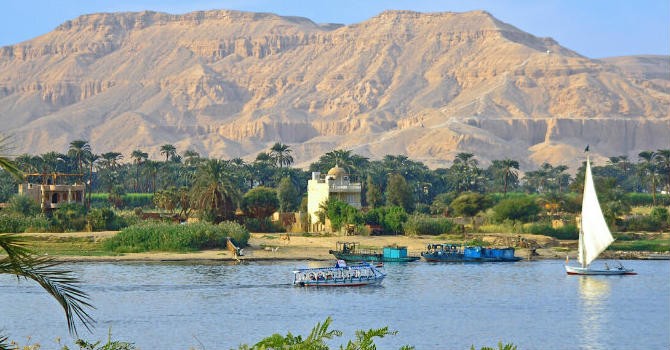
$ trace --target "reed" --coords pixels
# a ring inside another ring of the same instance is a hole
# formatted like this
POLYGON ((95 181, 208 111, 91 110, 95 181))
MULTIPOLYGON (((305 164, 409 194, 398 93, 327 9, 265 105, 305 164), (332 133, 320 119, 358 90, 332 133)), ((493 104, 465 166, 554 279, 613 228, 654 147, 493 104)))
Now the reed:
POLYGON ((103 242, 104 249, 118 253, 130 253, 155 251, 185 252, 206 249, 225 249, 228 237, 238 246, 245 246, 249 238, 249 232, 238 224, 230 222, 224 222, 218 225, 206 223, 180 224, 150 222, 131 226, 124 229, 112 238, 103 242))

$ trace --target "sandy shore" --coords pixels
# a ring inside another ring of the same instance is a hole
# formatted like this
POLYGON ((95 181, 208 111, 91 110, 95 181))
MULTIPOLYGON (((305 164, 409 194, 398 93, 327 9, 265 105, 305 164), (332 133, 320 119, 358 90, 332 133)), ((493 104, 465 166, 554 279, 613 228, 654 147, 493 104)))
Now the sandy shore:
MULTIPOLYGON (((130 253, 114 256, 57 256, 55 259, 67 261, 199 261, 276 260, 331 260, 335 259, 328 251, 335 248, 338 241, 358 242, 361 248, 376 249, 380 251, 385 246, 392 245, 407 246, 409 255, 419 255, 429 243, 444 243, 444 240, 433 237, 379 236, 305 236, 297 234, 291 234, 287 240, 285 235, 261 233, 253 233, 249 241, 249 245, 243 249, 243 256, 235 257, 230 251, 218 249, 186 253, 162 252, 130 253)), ((560 244, 564 249, 553 249, 559 246, 559 242, 547 237, 528 235, 524 238, 533 239, 547 248, 540 248, 535 251, 540 254, 532 259, 565 259, 566 251, 572 258, 576 253, 572 246, 576 247, 576 242, 564 242, 560 244)), ((106 231, 104 232, 46 233, 30 233, 29 235, 41 237, 89 237, 95 240, 109 238, 118 232, 106 231)), ((511 234, 491 235, 478 237, 490 241, 500 237, 518 237, 511 234)), ((516 248, 516 255, 525 258, 529 257, 529 250, 524 248, 516 248)))

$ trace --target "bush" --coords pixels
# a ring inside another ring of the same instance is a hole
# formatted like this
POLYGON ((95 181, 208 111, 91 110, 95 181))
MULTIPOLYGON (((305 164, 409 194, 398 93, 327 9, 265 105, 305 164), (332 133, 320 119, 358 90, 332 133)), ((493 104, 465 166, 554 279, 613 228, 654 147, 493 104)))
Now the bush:
POLYGON ((625 220, 620 223, 620 229, 623 231, 657 231, 661 230, 664 224, 657 219, 650 215, 649 216, 643 215, 633 216, 625 220))
POLYGON ((524 227, 524 232, 535 234, 548 236, 553 237, 559 239, 570 239, 570 240, 579 238, 579 231, 575 225, 566 225, 562 227, 558 228, 553 228, 550 224, 542 223, 536 223, 524 227))
POLYGON ((453 211, 454 215, 461 216, 472 216, 476 215, 480 211, 485 209, 488 205, 486 198, 482 195, 478 193, 471 192, 467 192, 462 194, 451 202, 450 207, 453 211))
POLYGON ((12 213, 2 213, 0 216, 0 233, 12 233, 35 232, 45 232, 49 231, 50 223, 47 217, 41 214, 36 216, 25 216, 12 213))
POLYGON ((26 216, 34 216, 38 215, 41 211, 40 204, 36 202, 32 199, 24 195, 15 195, 9 201, 7 210, 14 213, 26 216))
POLYGON ((76 203, 66 203, 68 204, 63 204, 57 209, 53 211, 52 216, 53 228, 58 231, 62 232, 71 231, 82 231, 86 226, 85 208, 83 205, 76 203))
POLYGON ((527 222, 535 218, 535 216, 539 213, 541 209, 537 203, 531 197, 521 197, 519 198, 514 198, 506 199, 501 201, 493 207, 493 219, 498 222, 502 222, 505 220, 517 220, 527 222))
POLYGON ((230 222, 223 222, 218 225, 207 223, 198 223, 185 225, 164 223, 148 223, 131 226, 124 229, 114 237, 103 242, 103 248, 119 253, 130 252, 163 251, 173 251, 180 252, 214 248, 225 248, 229 237, 237 246, 245 246, 249 238, 249 232, 238 224, 230 222))
POLYGON ((420 215, 413 215, 403 224, 403 228, 405 235, 413 236, 416 235, 438 235, 446 233, 452 233, 456 230, 456 226, 452 221, 445 218, 436 218, 420 215))
POLYGON ((260 218, 262 219, 248 217, 244 219, 244 226, 248 231, 253 232, 263 232, 270 233, 281 232, 285 232, 285 229, 280 225, 274 222, 269 218, 260 218))
POLYGON ((115 211, 109 208, 94 208, 89 212, 88 217, 88 222, 90 225, 91 230, 95 231, 110 230, 118 230, 122 228, 127 226, 124 218, 116 215, 115 211))

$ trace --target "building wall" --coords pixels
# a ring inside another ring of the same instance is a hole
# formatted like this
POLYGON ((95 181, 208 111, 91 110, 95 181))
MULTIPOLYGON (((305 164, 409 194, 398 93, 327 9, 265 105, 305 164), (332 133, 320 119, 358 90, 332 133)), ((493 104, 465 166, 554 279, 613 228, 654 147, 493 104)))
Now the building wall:
POLYGON ((328 228, 321 225, 317 225, 319 219, 317 214, 321 204, 326 202, 330 198, 336 198, 358 209, 361 208, 361 183, 351 183, 348 176, 335 177, 331 175, 327 175, 322 178, 319 173, 312 173, 312 179, 308 180, 308 202, 307 209, 310 216, 311 228, 312 231, 319 231, 328 228))

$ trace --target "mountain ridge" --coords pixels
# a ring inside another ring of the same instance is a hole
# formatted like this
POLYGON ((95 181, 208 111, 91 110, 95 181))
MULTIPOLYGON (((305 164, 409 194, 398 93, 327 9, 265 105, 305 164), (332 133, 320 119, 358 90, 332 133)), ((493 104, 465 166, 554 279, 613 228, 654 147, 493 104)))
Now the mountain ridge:
POLYGON ((317 24, 305 18, 215 9, 179 15, 151 12, 91 14, 63 23, 51 32, 20 44, 0 48, 0 116, 2 133, 15 135, 20 141, 17 152, 42 153, 52 150, 64 152, 72 139, 88 139, 96 152, 117 151, 128 154, 138 147, 158 159, 161 144, 172 143, 182 152, 190 148, 211 157, 252 159, 276 141, 291 145, 297 165, 304 166, 326 152, 342 147, 374 159, 389 154, 403 154, 434 167, 448 165, 457 152, 472 152, 483 162, 512 157, 529 170, 545 161, 577 167, 580 151, 587 142, 600 158, 624 154, 635 157, 640 150, 670 147, 666 132, 670 129, 670 79, 662 74, 663 59, 590 60, 548 38, 539 38, 496 19, 486 11, 426 13, 390 10, 353 25, 317 24))

